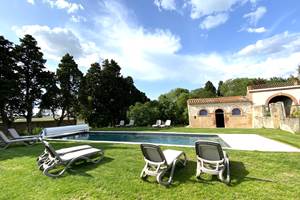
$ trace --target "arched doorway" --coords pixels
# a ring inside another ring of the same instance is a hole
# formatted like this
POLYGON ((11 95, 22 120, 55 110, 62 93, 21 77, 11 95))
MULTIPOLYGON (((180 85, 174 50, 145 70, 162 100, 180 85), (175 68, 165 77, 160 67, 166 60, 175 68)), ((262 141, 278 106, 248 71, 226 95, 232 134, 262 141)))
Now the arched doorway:
POLYGON ((215 112, 216 127, 219 128, 223 128, 225 127, 224 116, 224 111, 221 109, 217 109, 215 112))
POLYGON ((268 105, 272 103, 283 102, 285 110, 286 116, 289 116, 290 114, 290 112, 293 101, 290 97, 282 95, 278 95, 280 96, 276 96, 270 99, 268 103, 268 105))

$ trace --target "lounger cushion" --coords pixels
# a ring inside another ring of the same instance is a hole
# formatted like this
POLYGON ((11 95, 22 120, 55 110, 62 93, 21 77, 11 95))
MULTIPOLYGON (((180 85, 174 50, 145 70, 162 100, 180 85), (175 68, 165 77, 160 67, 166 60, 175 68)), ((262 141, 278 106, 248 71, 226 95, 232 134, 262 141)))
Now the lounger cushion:
POLYGON ((101 150, 94 148, 88 148, 90 149, 86 149, 82 150, 69 153, 65 154, 59 157, 64 161, 69 161, 75 158, 77 158, 83 156, 90 156, 90 155, 102 152, 101 150))
POLYGON ((82 145, 78 146, 72 147, 60 149, 56 151, 58 154, 63 154, 72 152, 80 150, 92 148, 90 145, 82 145))
POLYGON ((163 153, 165 157, 166 161, 168 165, 171 165, 173 161, 179 157, 183 152, 181 151, 166 149, 168 150, 164 150, 163 153))

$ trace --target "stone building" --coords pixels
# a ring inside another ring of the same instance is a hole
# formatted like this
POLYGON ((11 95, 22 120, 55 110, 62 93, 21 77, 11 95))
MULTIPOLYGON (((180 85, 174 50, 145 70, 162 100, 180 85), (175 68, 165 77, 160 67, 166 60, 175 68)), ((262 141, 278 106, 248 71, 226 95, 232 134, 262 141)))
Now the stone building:
POLYGON ((300 86, 298 82, 293 83, 279 83, 270 85, 256 85, 247 87, 247 96, 233 96, 227 97, 207 98, 191 99, 187 100, 189 117, 189 127, 206 128, 213 128, 217 127, 230 128, 260 128, 264 127, 269 128, 279 128, 293 132, 299 132, 299 118, 291 117, 293 112, 299 109, 298 108, 300 97, 300 86))

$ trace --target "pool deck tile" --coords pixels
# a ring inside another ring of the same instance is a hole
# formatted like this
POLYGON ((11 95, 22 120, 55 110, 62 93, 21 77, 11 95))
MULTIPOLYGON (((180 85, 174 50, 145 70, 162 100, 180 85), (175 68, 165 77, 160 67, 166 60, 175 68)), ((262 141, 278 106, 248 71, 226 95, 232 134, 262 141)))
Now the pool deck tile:
POLYGON ((300 149, 271 139, 266 138, 262 136, 254 134, 219 134, 217 135, 223 139, 230 147, 231 149, 242 150, 253 150, 262 151, 281 152, 300 152, 300 149))

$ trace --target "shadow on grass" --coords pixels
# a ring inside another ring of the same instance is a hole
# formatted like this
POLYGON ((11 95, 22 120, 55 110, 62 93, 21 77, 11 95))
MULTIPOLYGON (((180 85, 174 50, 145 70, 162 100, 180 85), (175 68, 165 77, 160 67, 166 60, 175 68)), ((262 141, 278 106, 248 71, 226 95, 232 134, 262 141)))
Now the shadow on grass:
MULTIPOLYGON (((93 176, 87 173, 87 172, 92 170, 100 166, 113 161, 114 159, 110 157, 104 157, 100 162, 95 164, 93 163, 88 162, 84 162, 80 164, 74 165, 69 169, 67 171, 69 174, 79 176, 83 176, 93 178, 93 176)), ((64 177, 63 175, 62 177, 64 177)))
MULTIPOLYGON (((182 168, 178 167, 176 167, 175 172, 173 179, 173 183, 171 187, 176 187, 183 183, 195 183, 208 185, 212 185, 217 183, 221 183, 217 176, 214 176, 206 174, 202 174, 198 180, 195 176, 196 172, 196 162, 194 161, 189 160, 186 167, 182 168)), ((230 163, 230 167, 231 181, 229 185, 228 183, 228 186, 233 187, 237 186, 241 183, 247 181, 273 182, 271 180, 261 179, 262 178, 249 177, 249 172, 245 167, 245 166, 242 162, 236 161, 231 161, 230 163)))

